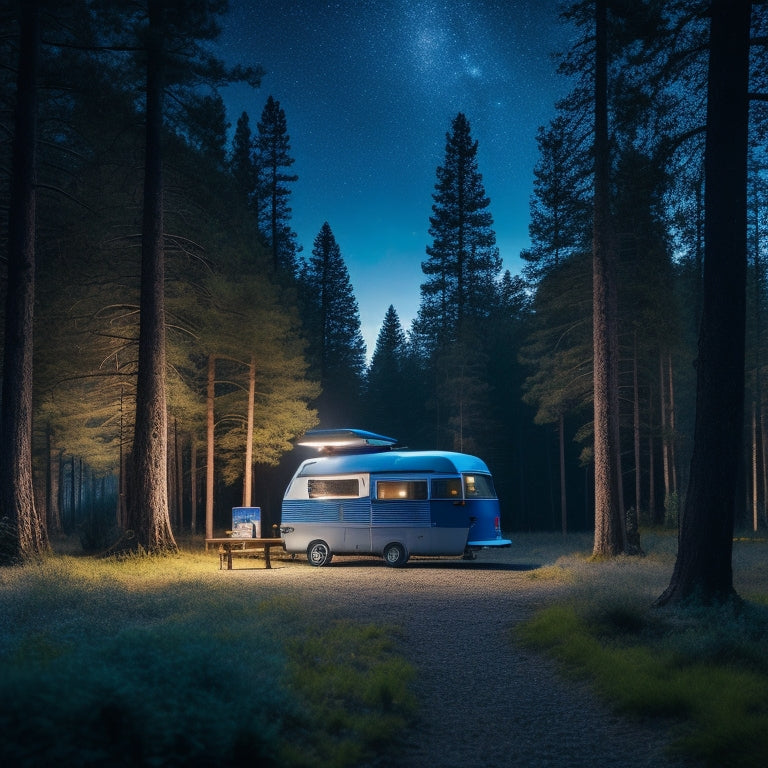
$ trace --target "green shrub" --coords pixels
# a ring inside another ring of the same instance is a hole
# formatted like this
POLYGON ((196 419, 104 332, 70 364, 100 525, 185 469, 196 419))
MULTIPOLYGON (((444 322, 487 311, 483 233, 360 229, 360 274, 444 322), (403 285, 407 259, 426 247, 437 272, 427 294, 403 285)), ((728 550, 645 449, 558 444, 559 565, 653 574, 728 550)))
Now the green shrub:
POLYGON ((381 752, 381 745, 402 729, 414 705, 408 687, 413 671, 397 654, 397 636, 390 628, 335 621, 326 614, 318 616, 299 601, 284 598, 254 599, 252 582, 222 578, 211 568, 212 559, 199 554, 183 554, 160 558, 95 559, 52 556, 39 564, 0 572, 0 752, 0 764, 32 768, 54 766, 254 766, 292 768, 316 764, 352 768, 381 752))
POLYGON ((645 718, 667 718, 677 729, 672 748, 713 768, 760 768, 768 763, 768 663, 764 661, 765 640, 768 636, 768 615, 762 607, 748 606, 744 612, 685 609, 664 612, 614 603, 584 603, 577 605, 559 605, 543 609, 516 631, 517 638, 528 645, 544 649, 561 661, 569 672, 590 679, 598 692, 610 700, 622 712, 645 718))

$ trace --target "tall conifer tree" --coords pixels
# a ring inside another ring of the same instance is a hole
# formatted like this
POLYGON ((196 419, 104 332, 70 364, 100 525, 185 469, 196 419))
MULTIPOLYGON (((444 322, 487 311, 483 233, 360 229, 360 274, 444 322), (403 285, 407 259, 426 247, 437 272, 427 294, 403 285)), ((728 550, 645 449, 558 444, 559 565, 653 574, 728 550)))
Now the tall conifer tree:
POLYGON ((237 122, 235 133, 233 138, 229 169, 239 189, 250 201, 256 193, 257 181, 257 174, 252 155, 252 133, 250 127, 248 114, 243 112, 237 122))
POLYGON ((413 396, 412 391, 404 385, 403 379, 407 349, 406 337, 394 306, 390 305, 387 311, 377 339, 376 345, 367 374, 366 403, 366 416, 372 429, 403 438, 405 433, 401 427, 403 415, 407 414, 408 402, 413 396))
POLYGON ((329 224, 325 222, 315 239, 312 254, 301 280, 304 299, 304 319, 310 341, 309 356, 313 369, 312 374, 320 381, 322 392, 317 402, 320 419, 324 426, 340 426, 345 422, 350 424, 358 417, 365 364, 365 346, 361 332, 358 306, 341 252, 329 224))
POLYGON ((432 340, 433 348, 438 348, 460 338, 470 327, 471 321, 487 317, 494 300, 495 282, 502 268, 489 208, 490 200, 486 195, 477 160, 478 143, 472 139, 469 122, 462 112, 452 122, 451 132, 447 134, 444 165, 438 167, 429 232, 434 242, 425 249, 428 257, 421 267, 427 278, 421 287, 420 325, 432 340))
POLYGON ((289 205, 290 189, 288 185, 298 180, 298 176, 286 173, 295 160, 290 155, 290 142, 285 114, 278 101, 269 96, 257 126, 258 132, 255 143, 256 151, 256 165, 258 176, 258 206, 260 227, 273 256, 273 265, 276 272, 282 270, 292 275, 296 272, 296 236, 290 227, 291 209, 289 205))

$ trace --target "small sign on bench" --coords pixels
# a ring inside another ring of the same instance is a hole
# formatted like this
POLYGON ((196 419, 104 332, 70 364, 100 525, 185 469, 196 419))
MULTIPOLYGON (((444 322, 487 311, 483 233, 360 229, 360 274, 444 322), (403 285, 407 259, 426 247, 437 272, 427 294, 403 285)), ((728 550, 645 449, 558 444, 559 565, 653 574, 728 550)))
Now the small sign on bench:
POLYGON ((234 507, 232 510, 232 538, 261 538, 261 528, 260 507, 234 507))

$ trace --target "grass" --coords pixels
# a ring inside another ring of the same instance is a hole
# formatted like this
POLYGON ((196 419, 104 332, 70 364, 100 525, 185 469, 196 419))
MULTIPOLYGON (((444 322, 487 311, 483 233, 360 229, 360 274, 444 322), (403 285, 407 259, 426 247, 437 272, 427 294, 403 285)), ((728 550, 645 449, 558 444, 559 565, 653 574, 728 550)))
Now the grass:
MULTIPOLYGON (((196 544, 177 556, 104 560, 63 553, 24 568, 0 568, 0 764, 22 766, 259 766, 348 768, 380 761, 416 712, 410 686, 415 672, 399 654, 401 638, 395 628, 336 619, 295 598, 254 597, 252 580, 219 577, 212 552, 205 556, 196 544)), ((549 596, 539 611, 516 631, 516 639, 556 656, 570 673, 585 678, 622 713, 651 721, 672 734, 671 748, 705 766, 750 768, 768 764, 768 542, 744 535, 734 543, 734 582, 745 603, 743 610, 656 609, 651 606, 667 585, 675 562, 675 534, 643 532, 644 556, 591 562, 591 536, 515 534, 515 563, 524 566, 519 577, 537 583, 549 596)))
POLYGON ((5 765, 132 766, 303 766, 323 764, 333 768, 360 765, 405 724, 415 705, 408 688, 413 671, 397 654, 397 633, 385 627, 328 620, 322 621, 297 600, 254 600, 251 583, 212 578, 212 557, 188 552, 175 556, 115 561, 56 555, 35 566, 0 569, 0 744, 0 762, 5 765))
POLYGON ((600 563, 588 562, 588 557, 562 557, 544 569, 547 578, 560 571, 560 582, 570 584, 567 601, 545 607, 515 631, 517 641, 544 650, 559 660, 568 672, 591 681, 597 691, 623 713, 667 724, 672 732, 671 750, 712 768, 757 768, 768 764, 768 657, 764 654, 768 633, 768 580, 764 566, 768 546, 747 536, 734 544, 734 572, 738 590, 747 602, 737 610, 734 606, 704 609, 693 606, 658 609, 651 605, 667 584, 674 561, 674 537, 645 533, 644 545, 649 553, 645 558, 622 558, 600 563))

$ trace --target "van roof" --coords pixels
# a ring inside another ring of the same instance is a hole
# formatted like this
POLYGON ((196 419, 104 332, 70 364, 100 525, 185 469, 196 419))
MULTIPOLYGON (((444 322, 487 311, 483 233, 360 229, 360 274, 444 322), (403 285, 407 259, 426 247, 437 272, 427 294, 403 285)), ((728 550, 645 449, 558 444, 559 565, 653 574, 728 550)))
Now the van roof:
POLYGON ((471 455, 454 452, 432 451, 386 451, 381 453, 339 455, 307 459, 300 466, 296 476, 345 474, 354 473, 409 472, 456 474, 464 472, 474 472, 489 473, 487 465, 480 459, 471 455))

